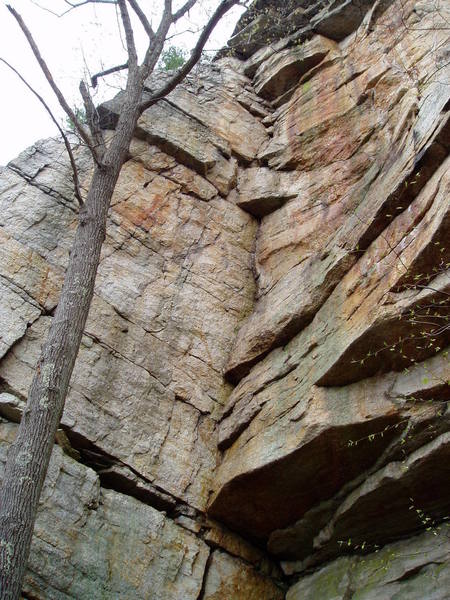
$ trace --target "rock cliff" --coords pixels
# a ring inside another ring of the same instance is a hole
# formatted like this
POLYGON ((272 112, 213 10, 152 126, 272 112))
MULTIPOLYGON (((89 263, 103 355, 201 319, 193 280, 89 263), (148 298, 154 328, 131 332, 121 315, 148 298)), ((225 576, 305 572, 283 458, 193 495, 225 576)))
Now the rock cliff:
MULTIPOLYGON (((450 283, 449 35, 450 5, 416 0, 290 0, 282 5, 272 0, 258 0, 239 23, 229 45, 212 65, 204 66, 165 99, 142 115, 113 199, 94 298, 42 497, 23 597, 32 599, 289 600, 447 599, 450 582, 450 411, 449 314, 450 283)), ((58 299, 77 220, 77 208, 63 144, 52 139, 38 142, 0 171, 0 466, 18 426, 38 353, 58 299)), ((113 130, 120 96, 100 107, 103 126, 113 130)), ((76 156, 86 187, 91 167, 81 147, 76 156)))

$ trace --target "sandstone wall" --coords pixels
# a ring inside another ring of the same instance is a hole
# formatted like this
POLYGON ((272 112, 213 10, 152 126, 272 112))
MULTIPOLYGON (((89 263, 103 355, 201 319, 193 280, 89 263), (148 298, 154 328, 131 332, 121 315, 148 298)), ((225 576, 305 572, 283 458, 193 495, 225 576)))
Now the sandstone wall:
MULTIPOLYGON (((239 24, 230 44, 233 54, 202 68, 181 87, 143 114, 113 199, 94 298, 43 495, 24 592, 27 598, 119 598, 265 600, 298 599, 444 598, 450 575, 447 518, 450 513, 449 357, 449 144, 448 2, 436 7, 418 0, 287 2, 290 20, 275 2, 260 0, 239 24)), ((1 462, 16 430, 41 344, 55 308, 77 220, 68 164, 61 142, 50 140, 37 143, 0 171, 0 415, 1 462)), ((114 128, 121 95, 100 107, 103 127, 114 128)), ((76 154, 86 187, 91 172, 86 154, 80 148, 76 154)))

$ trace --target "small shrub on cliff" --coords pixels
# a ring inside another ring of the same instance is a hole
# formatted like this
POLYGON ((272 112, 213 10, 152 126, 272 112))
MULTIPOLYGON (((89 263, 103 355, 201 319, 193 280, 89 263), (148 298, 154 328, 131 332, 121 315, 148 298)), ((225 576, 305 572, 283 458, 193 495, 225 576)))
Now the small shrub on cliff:
POLYGON ((160 60, 161 68, 165 71, 171 71, 180 68, 186 61, 186 51, 182 49, 175 46, 170 46, 167 50, 163 51, 161 55, 161 62, 160 60))

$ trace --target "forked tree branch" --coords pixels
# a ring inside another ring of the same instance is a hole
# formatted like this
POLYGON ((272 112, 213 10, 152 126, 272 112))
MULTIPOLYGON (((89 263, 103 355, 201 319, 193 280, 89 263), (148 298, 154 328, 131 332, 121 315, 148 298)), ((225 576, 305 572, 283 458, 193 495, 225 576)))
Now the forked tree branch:
POLYGON ((11 6, 7 5, 8 10, 14 17, 22 30, 39 65, 46 79, 56 96, 60 105, 66 114, 73 123, 81 138, 86 144, 90 150, 96 164, 100 167, 102 166, 95 147, 92 141, 66 100, 60 89, 56 84, 50 71, 38 48, 30 31, 23 20, 20 14, 11 6))
POLYGON ((80 206, 83 206, 83 199, 81 193, 77 168, 70 143, 64 131, 59 124, 48 105, 42 97, 27 81, 20 73, 17 69, 4 59, 0 57, 0 61, 6 65, 9 69, 13 71, 32 93, 34 94, 44 107, 53 122, 57 128, 64 142, 69 158, 72 169, 72 177, 74 185, 74 190, 75 196, 80 206))
POLYGON ((142 112, 154 104, 160 99, 166 96, 185 78, 198 62, 205 45, 208 40, 210 35, 217 24, 220 20, 234 5, 238 4, 239 0, 222 0, 214 13, 204 28, 198 39, 197 43, 191 53, 190 57, 172 78, 162 87, 158 90, 149 98, 141 104, 140 109, 142 112))
POLYGON ((171 11, 172 5, 171 0, 164 0, 164 9, 163 14, 154 38, 147 48, 143 62, 141 66, 141 71, 145 79, 151 72, 152 72, 156 65, 162 51, 169 30, 172 23, 172 15, 171 11))

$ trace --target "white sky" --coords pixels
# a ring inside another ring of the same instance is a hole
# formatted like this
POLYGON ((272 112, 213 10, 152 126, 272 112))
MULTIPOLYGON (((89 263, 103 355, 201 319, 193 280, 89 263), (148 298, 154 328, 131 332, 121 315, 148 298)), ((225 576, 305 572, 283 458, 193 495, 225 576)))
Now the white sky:
MULTIPOLYGON (((63 12, 67 6, 63 0, 8 0, 10 4, 21 14, 32 33, 59 86, 71 105, 82 106, 78 91, 79 82, 86 70, 86 65, 92 74, 105 68, 126 62, 126 56, 119 33, 116 11, 113 6, 87 4, 59 18, 39 7, 45 7, 59 13, 63 12)), ((1 98, 0 103, 0 165, 5 164, 38 139, 57 135, 57 130, 39 101, 4 64, 0 63, 1 98)), ((0 57, 11 63, 45 99, 60 121, 64 123, 64 116, 53 96, 18 25, 2 0, 0 7, 0 57)), ((217 6, 219 0, 199 0, 199 6, 189 14, 189 18, 180 23, 171 44, 190 50, 198 36, 185 30, 194 31, 204 23, 208 13, 217 6)), ((207 47, 211 50, 221 48, 230 36, 243 9, 235 6, 216 28, 207 47)), ((116 94, 119 79, 109 78, 100 88, 95 101, 99 102, 116 94)), ((135 21, 135 34, 138 47, 143 50, 146 41, 145 34, 139 24, 135 21)), ((141 0, 141 6, 161 7, 163 0, 141 0)), ((153 25, 157 26, 157 14, 153 9, 153 25)), ((174 0, 175 8, 185 2, 174 0)))

